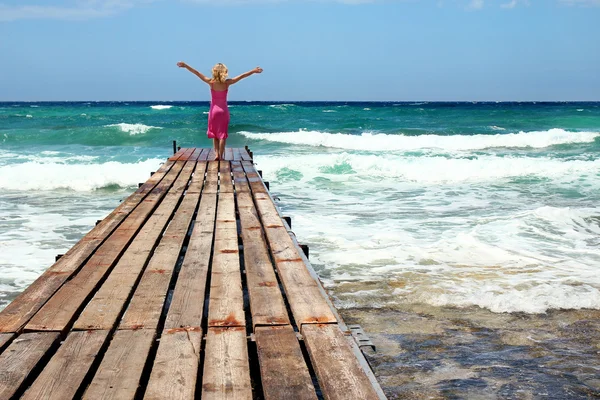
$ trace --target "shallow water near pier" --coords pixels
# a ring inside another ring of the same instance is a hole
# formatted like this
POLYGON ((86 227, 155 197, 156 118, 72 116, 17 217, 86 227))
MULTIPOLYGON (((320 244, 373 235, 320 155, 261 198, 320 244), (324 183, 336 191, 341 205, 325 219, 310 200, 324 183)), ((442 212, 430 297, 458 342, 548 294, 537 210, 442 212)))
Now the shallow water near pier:
POLYGON ((386 395, 391 399, 585 399, 600 398, 600 310, 554 311, 543 314, 499 314, 475 307, 463 309, 414 305, 395 309, 346 309, 341 313, 346 322, 360 324, 376 347, 376 352, 364 347, 366 356, 386 395))

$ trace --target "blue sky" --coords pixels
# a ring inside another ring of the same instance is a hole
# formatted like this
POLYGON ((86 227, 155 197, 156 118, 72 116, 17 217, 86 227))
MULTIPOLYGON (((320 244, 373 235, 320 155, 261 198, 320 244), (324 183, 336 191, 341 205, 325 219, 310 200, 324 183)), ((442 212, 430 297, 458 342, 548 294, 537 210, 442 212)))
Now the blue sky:
POLYGON ((477 100, 600 100, 600 0, 175 0, 0 0, 0 101, 85 100, 209 100, 207 86, 190 73, 176 67, 176 61, 184 61, 207 74, 217 61, 227 64, 232 76, 261 65, 265 72, 238 84, 230 92, 231 100, 477 100))

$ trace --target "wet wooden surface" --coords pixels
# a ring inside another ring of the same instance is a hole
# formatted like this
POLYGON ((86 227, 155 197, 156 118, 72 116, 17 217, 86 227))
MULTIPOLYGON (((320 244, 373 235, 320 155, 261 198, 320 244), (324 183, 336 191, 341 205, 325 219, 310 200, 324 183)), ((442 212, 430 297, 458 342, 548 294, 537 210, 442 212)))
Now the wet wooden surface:
POLYGON ((349 346, 349 332, 345 332, 310 265, 293 240, 246 148, 227 148, 225 161, 216 162, 213 149, 183 148, 173 155, 140 187, 0 313, 0 398, 53 399, 83 398, 88 399, 197 399, 280 399, 353 398, 383 398, 381 390, 365 373, 366 362, 349 346))

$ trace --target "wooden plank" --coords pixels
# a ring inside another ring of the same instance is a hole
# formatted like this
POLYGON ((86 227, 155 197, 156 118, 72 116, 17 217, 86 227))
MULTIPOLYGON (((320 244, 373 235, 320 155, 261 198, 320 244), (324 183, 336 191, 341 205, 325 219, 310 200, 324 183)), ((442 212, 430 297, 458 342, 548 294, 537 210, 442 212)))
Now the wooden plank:
MULTIPOLYGON (((137 288, 125 314, 120 324, 119 329, 155 328, 158 324, 172 276, 177 261, 200 197, 199 190, 185 195, 174 215, 142 276, 141 280, 137 288)), ((194 163, 188 163, 194 168, 194 163)))
POLYGON ((16 338, 0 356, 0 399, 9 399, 16 394, 25 380, 40 361, 44 357, 59 338, 59 334, 52 332, 46 332, 42 333, 31 333, 23 334, 16 338))
POLYGON ((246 160, 251 161, 252 159, 249 154, 246 150, 247 149, 240 149, 242 160, 246 160))
POLYGON ((258 352, 263 392, 265 400, 292 399, 317 399, 314 387, 294 330, 290 325, 284 326, 260 327, 255 328, 256 341, 258 352))
POLYGON ((186 188, 190 176, 194 168, 194 162, 187 162, 179 176, 161 203, 136 236, 98 291, 87 305, 75 323, 72 329, 111 329, 115 326, 118 317, 122 312, 135 284, 172 214, 186 188))
POLYGON ((175 400, 194 400, 195 390, 199 366, 201 339, 202 341, 202 331, 199 327, 195 329, 171 329, 163 331, 144 399, 151 400, 160 400, 164 399, 175 400))
POLYGON ((249 369, 245 327, 230 327, 228 328, 209 328, 207 335, 202 388, 202 400, 237 400, 252 399, 252 394, 249 369))
POLYGON ((252 190, 255 194, 262 193, 267 193, 268 191, 262 179, 254 167, 253 163, 250 161, 242 161, 242 166, 246 173, 249 184, 252 190))
POLYGON ((219 172, 220 173, 219 180, 219 189, 220 193, 233 193, 233 184, 231 176, 231 170, 229 161, 220 161, 219 172))
POLYGON ((2 333, 4 334, 0 334, 0 354, 8 344, 12 338, 16 335, 12 333, 2 333))
POLYGON ((26 329, 31 331, 50 330, 61 331, 65 330, 85 303, 86 299, 90 296, 138 231, 144 222, 167 192, 169 188, 176 178, 183 166, 184 162, 178 162, 167 175, 146 198, 102 245, 73 279, 63 285, 57 292, 40 310, 27 325, 26 329))
POLYGON ((195 148, 186 148, 184 152, 181 156, 178 161, 189 161, 195 150, 195 148))
POLYGON ((109 331, 102 330, 71 332, 67 338, 34 382, 21 398, 29 400, 34 399, 53 399, 60 400, 73 398, 81 385, 90 367, 107 338, 109 331))
POLYGON ((216 153, 214 149, 210 149, 209 151, 208 160, 211 161, 215 160, 216 156, 216 153))
POLYGON ((207 161, 210 153, 210 149, 206 148, 202 148, 201 150, 202 150, 200 155, 198 158, 199 161, 207 161))
POLYGON ((216 213, 216 194, 203 194, 200 204, 196 221, 191 236, 179 276, 175 288, 165 324, 165 329, 169 329, 189 327, 195 328, 201 326, 203 310, 203 300, 205 296, 206 282, 214 232, 214 224, 216 213))
POLYGON ((69 278, 73 275, 88 258, 155 187, 172 168, 175 162, 167 162, 140 188, 123 202, 62 257, 4 309, 0 313, 0 332, 18 332, 61 286, 69 278))
POLYGON ((244 262, 251 309, 253 326, 262 325, 290 324, 285 305, 268 251, 260 222, 251 197, 250 193, 242 192, 237 196, 239 214, 242 231, 242 238, 244 249, 244 262))
MULTIPOLYGON (((319 289, 318 283, 310 274, 293 241, 286 229, 271 199, 266 192, 254 192, 254 187, 260 184, 255 180, 252 188, 254 200, 264 227, 270 250, 282 283, 295 320, 299 326, 306 323, 319 323, 338 322, 319 289)), ((250 176, 255 174, 254 165, 243 162, 243 166, 250 182, 250 176)), ((242 193, 238 196, 243 198, 242 193)))
POLYGON ((250 189, 247 182, 246 175, 240 162, 236 161, 231 162, 231 166, 233 177, 235 189, 236 193, 242 193, 244 192, 249 193, 250 189))
POLYGON ((377 400, 379 397, 359 363, 343 334, 337 324, 307 324, 302 326, 301 330, 314 369, 324 396, 326 400, 348 399, 348 394, 352 393, 353 398, 368 400, 377 400))
POLYGON ((245 326, 245 320, 243 306, 243 297, 239 256, 234 197, 233 193, 221 193, 218 200, 217 219, 215 229, 215 240, 213 252, 208 323, 208 327, 225 326, 245 326))
POLYGON ((185 153, 186 149, 187 148, 181 148, 172 156, 167 160, 171 161, 175 161, 179 160, 181 156, 185 153))
POLYGON ((225 151, 225 155, 224 153, 225 160, 227 160, 229 161, 233 160, 233 152, 232 148, 226 148, 225 151))
POLYGON ((141 329, 139 330, 128 330, 116 331, 109 347, 92 381, 84 394, 83 399, 117 399, 122 400, 133 399, 140 383, 140 378, 151 346, 155 335, 154 330, 141 329))
POLYGON ((239 148, 233 148, 233 160, 237 161, 241 161, 242 160, 241 149, 239 148))
POLYGON ((208 161, 208 168, 206 176, 206 180, 203 192, 209 194, 218 192, 218 181, 219 161, 208 161))
POLYGON ((205 161, 198 161, 196 164, 196 168, 189 186, 186 191, 186 194, 195 193, 199 193, 202 191, 204 184, 207 162, 205 161))
POLYGON ((203 149, 201 148, 194 148, 194 151, 192 156, 190 156, 189 161, 198 161, 203 149))

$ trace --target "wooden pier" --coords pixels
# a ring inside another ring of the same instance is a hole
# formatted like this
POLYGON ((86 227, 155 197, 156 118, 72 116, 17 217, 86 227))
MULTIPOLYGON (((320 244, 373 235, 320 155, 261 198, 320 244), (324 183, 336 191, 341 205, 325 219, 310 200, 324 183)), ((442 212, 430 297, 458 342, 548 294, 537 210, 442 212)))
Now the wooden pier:
POLYGON ((213 149, 189 148, 180 150, 146 181, 0 313, 0 399, 234 399, 385 399, 358 346, 331 303, 287 223, 282 218, 246 149, 227 149, 226 161, 214 161, 213 149))

